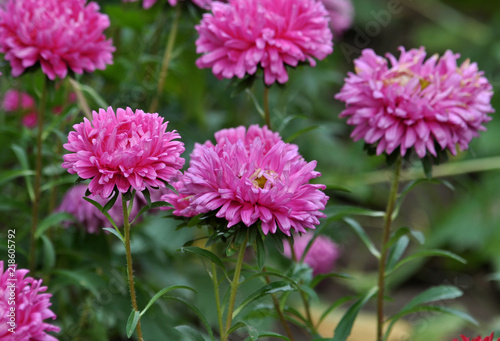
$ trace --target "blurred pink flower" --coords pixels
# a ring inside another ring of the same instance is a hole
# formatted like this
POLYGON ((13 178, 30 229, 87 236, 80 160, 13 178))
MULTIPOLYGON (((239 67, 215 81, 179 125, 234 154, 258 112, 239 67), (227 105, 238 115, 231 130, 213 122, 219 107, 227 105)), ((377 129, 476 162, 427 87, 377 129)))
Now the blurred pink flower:
MULTIPOLYGON (((336 261, 340 255, 340 252, 337 245, 332 240, 325 236, 319 235, 314 241, 304 259, 304 263, 308 264, 313 270, 313 275, 322 274, 326 274, 332 271, 336 261)), ((293 246, 297 261, 301 259, 309 242, 313 239, 313 234, 306 234, 301 236, 297 235, 293 238, 294 242, 293 246)), ((292 254, 289 241, 288 240, 283 240, 285 257, 292 258, 292 254)))
POLYGON ((332 33, 328 25, 328 13, 322 3, 316 0, 230 0, 228 4, 215 1, 212 5, 212 13, 205 14, 200 24, 195 27, 200 37, 196 40, 197 52, 203 54, 195 63, 200 68, 211 68, 215 76, 220 79, 237 77, 242 79, 246 74, 253 75, 259 66, 263 68, 265 84, 269 85, 275 82, 284 83, 288 81, 288 74, 285 65, 295 67, 301 62, 309 62, 310 66, 315 66, 316 62, 314 58, 322 60, 333 51, 332 33))
MULTIPOLYGON (((99 233, 101 227, 113 227, 108 220, 94 205, 83 199, 87 189, 87 185, 83 184, 79 184, 69 189, 64 196, 60 205, 55 212, 65 212, 73 215, 78 223, 85 227, 87 232, 92 234, 99 233)), ((111 217, 118 227, 123 226, 123 219, 122 198, 120 194, 112 208, 108 212, 111 217)), ((130 216, 130 222, 134 219, 141 208, 146 205, 146 201, 141 193, 136 193, 134 202, 130 216)), ((89 198, 96 201, 103 206, 108 202, 108 199, 104 199, 97 195, 91 195, 89 198)), ((65 223, 66 228, 72 224, 69 221, 65 223)))
MULTIPOLYGON (((461 334, 461 339, 460 341, 494 341, 494 333, 493 333, 489 336, 484 338, 484 339, 479 336, 475 337, 477 338, 472 338, 472 340, 471 339, 466 337, 462 335, 461 334)), ((453 339, 453 341, 459 341, 458 339, 453 339)), ((500 341, 500 338, 498 338, 497 341, 500 341)))
POLYGON ((41 285, 43 280, 37 280, 31 277, 25 277, 29 270, 9 266, 4 270, 4 262, 0 260, 0 340, 9 341, 26 341, 30 340, 49 341, 58 341, 55 337, 51 336, 46 332, 59 332, 60 328, 43 321, 47 319, 56 319, 56 315, 48 308, 51 306, 50 298, 52 295, 44 292, 48 289, 41 285), (12 308, 15 308, 15 322, 11 324, 12 321, 9 315, 12 308), (14 305, 10 303, 12 297, 14 297, 14 305), (15 333, 8 330, 12 328, 15 333))
POLYGON ((19 76, 28 68, 39 62, 43 72, 53 81, 56 77, 65 78, 69 69, 76 73, 92 72, 96 69, 105 69, 106 65, 112 63, 112 53, 115 49, 110 39, 106 40, 103 31, 111 25, 108 16, 98 12, 99 6, 94 1, 86 4, 86 0, 8 0, 0 9, 0 52, 5 53, 5 59, 10 61, 13 76, 19 76))
POLYGON ((22 123, 26 128, 30 128, 31 129, 37 126, 38 113, 36 112, 30 112, 22 118, 22 123))
POLYGON ((174 215, 189 216, 218 210, 216 216, 228 220, 228 228, 242 221, 248 227, 260 221, 263 234, 276 233, 278 228, 286 235, 290 235, 291 231, 304 233, 309 229, 314 229, 319 222, 318 218, 326 216, 321 212, 325 207, 328 198, 321 190, 325 189, 324 185, 310 184, 309 180, 319 177, 321 173, 314 171, 316 161, 308 163, 300 156, 297 145, 284 143, 277 134, 253 124, 247 131, 245 127, 221 130, 215 134, 216 142, 215 147, 209 140, 202 145, 196 144, 191 156, 190 166, 181 179, 172 184, 179 194, 171 193, 163 196, 162 199, 174 205, 174 215))
POLYGON ((341 37, 344 31, 351 27, 354 15, 354 7, 351 0, 321 0, 329 14, 330 18, 330 26, 332 29, 335 38, 341 37))
POLYGON ((166 131, 168 123, 158 114, 145 113, 141 110, 124 109, 118 108, 116 114, 110 106, 107 110, 99 109, 99 113, 94 111, 92 123, 85 118, 84 122, 73 126, 75 130, 68 134, 68 143, 64 144, 64 148, 71 152, 63 156, 64 161, 62 167, 84 179, 92 179, 89 185, 90 192, 105 198, 109 197, 116 185, 121 194, 127 192, 130 187, 138 191, 144 190, 146 186, 165 188, 163 181, 172 181, 182 173, 178 170, 183 167, 185 160, 180 156, 184 151, 184 146, 181 141, 173 141, 181 137, 176 131, 166 131))
POLYGON ((35 109, 35 102, 33 98, 28 94, 24 92, 19 91, 12 89, 7 90, 4 96, 2 104, 5 111, 9 111, 12 112, 20 110, 35 109))
POLYGON ((350 72, 341 91, 334 97, 345 102, 347 107, 339 117, 348 117, 347 123, 356 127, 350 136, 356 141, 362 139, 369 144, 376 144, 377 155, 384 153, 390 154, 399 147, 401 156, 413 148, 421 159, 428 153, 436 156, 436 146, 443 150, 448 149, 452 154, 456 154, 456 144, 462 150, 466 150, 471 139, 479 135, 479 131, 486 130, 483 124, 492 119, 486 114, 495 112, 490 103, 493 93, 491 85, 478 69, 476 64, 467 60, 457 67, 458 54, 454 54, 448 50, 440 59, 437 54, 424 61, 426 54, 424 48, 407 51, 402 46, 399 60, 390 54, 386 54, 392 65, 389 68, 387 59, 377 56, 372 49, 363 49, 362 56, 355 61, 356 74, 350 72))

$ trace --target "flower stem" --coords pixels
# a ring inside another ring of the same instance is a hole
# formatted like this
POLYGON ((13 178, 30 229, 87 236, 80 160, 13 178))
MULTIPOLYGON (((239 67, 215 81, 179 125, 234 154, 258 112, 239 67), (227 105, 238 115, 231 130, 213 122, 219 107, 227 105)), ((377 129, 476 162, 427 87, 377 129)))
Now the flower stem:
POLYGON ((42 140, 44 120, 48 83, 48 78, 44 77, 43 85, 37 120, 38 125, 37 140, 37 148, 35 168, 34 196, 32 210, 32 222, 30 234, 30 251, 29 266, 33 274, 35 267, 35 263, 36 243, 35 234, 38 223, 38 219, 40 196, 40 190, 42 171, 42 140))
POLYGON ((167 43, 162 62, 162 64, 158 81, 156 94, 149 109, 150 113, 156 112, 159 103, 159 99, 163 90, 166 78, 168 73, 168 69, 172 56, 173 48, 177 34, 178 27, 181 11, 181 6, 176 6, 175 18, 170 31, 167 43))
MULTIPOLYGON (((280 306, 280 304, 278 300, 274 294, 271 294, 271 295, 275 309, 278 314, 281 323, 284 328, 284 329, 290 340, 290 341, 294 341, 294 338, 292 333, 285 318, 280 306)), ((270 284, 271 282, 270 278, 266 274, 265 279, 267 284, 270 284)), ((264 266, 263 268, 263 272, 266 272, 266 268, 264 266)))
POLYGON ((402 158, 398 157, 395 164, 394 173, 384 219, 384 227, 382 243, 381 256, 379 262, 378 285, 377 308, 377 341, 383 341, 384 308, 385 282, 385 270, 388 252, 386 245, 389 239, 391 230, 392 217, 398 193, 400 173, 402 162, 402 158))
POLYGON ((215 263, 212 262, 212 275, 211 275, 213 283, 214 290, 214 294, 216 305, 217 315, 218 319, 219 329, 221 335, 221 339, 224 333, 223 325, 222 312, 220 303, 219 284, 217 276, 217 271, 215 263))
POLYGON ((226 319, 226 323, 224 333, 221 337, 221 341, 227 341, 229 336, 228 332, 231 327, 232 321, 232 317, 234 309, 235 302, 237 290, 239 286, 239 280, 243 263, 243 259, 247 244, 248 240, 248 229, 247 234, 245 239, 243 243, 241 243, 238 253, 237 261, 235 267, 233 279, 231 283, 231 288, 229 301, 227 314, 226 319))
MULTIPOLYGON (((303 302, 306 313, 307 321, 310 329, 313 334, 317 334, 316 326, 312 319, 312 315, 311 315, 309 302, 307 298, 305 293, 302 291, 300 291, 301 298, 303 302)), ((296 263, 298 262, 298 259, 296 255, 295 250, 292 243, 292 239, 288 238, 289 243, 292 256, 292 260, 296 263)))
MULTIPOLYGON (((130 244, 130 231, 129 216, 129 212, 125 198, 122 195, 122 204, 124 220, 124 233, 126 254, 127 266, 127 270, 131 300, 132 306, 134 311, 138 311, 135 289, 133 271, 131 251, 130 244)), ((140 319, 139 318, 136 328, 139 341, 143 341, 140 319)), ((134 201, 134 198, 130 199, 134 201)))
POLYGON ((269 94, 269 87, 265 86, 264 87, 263 102, 265 117, 265 121, 268 128, 271 129, 271 124, 269 106, 269 98, 268 100, 269 94))

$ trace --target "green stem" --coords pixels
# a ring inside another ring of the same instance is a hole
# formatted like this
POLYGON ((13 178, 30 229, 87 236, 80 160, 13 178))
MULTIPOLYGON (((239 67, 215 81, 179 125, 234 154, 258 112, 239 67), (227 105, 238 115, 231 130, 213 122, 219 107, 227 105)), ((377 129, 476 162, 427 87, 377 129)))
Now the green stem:
POLYGON ((248 240, 248 229, 247 234, 245 239, 243 243, 241 244, 239 249, 237 261, 235 267, 233 279, 231 283, 231 288, 229 301, 227 314, 226 319, 226 323, 224 333, 221 337, 221 341, 227 341, 229 336, 228 332, 231 327, 232 321, 232 317, 234 309, 235 302, 237 290, 239 286, 239 280, 243 263, 243 258, 245 253, 246 247, 248 240))
MULTIPOLYGON (((133 271, 131 251, 130 244, 130 234, 129 213, 126 200, 122 195, 122 205, 124 221, 124 232, 127 266, 127 270, 129 286, 130 293, 132 306, 135 311, 139 311, 138 309, 135 290, 133 271)), ((139 320, 136 327, 138 337, 139 341, 143 341, 143 339, 140 320, 139 320)), ((134 201, 134 198, 130 199, 134 201)))
POLYGON ((219 326, 219 329, 221 337, 222 338, 224 334, 223 324, 222 313, 220 302, 219 285, 218 279, 217 276, 217 271, 215 263, 212 262, 212 279, 213 283, 215 300, 216 304, 217 314, 219 326))
POLYGON ((265 121, 268 128, 271 129, 271 124, 269 106, 269 87, 265 86, 264 87, 263 102, 265 118, 265 121))
MULTIPOLYGON (((284 329, 290 340, 290 341, 294 341, 293 333, 291 331, 285 318, 280 306, 280 304, 278 300, 274 294, 271 294, 271 295, 275 309, 278 314, 281 323, 284 328, 284 329)), ((266 274, 265 279, 267 284, 270 284, 271 282, 270 278, 266 274)), ((266 272, 266 268, 264 266, 263 268, 263 272, 266 272)))
POLYGON ((384 219, 384 227, 381 251, 381 256, 379 262, 378 285, 377 308, 377 341, 383 341, 384 308, 385 284, 385 270, 388 251, 386 245, 390 237, 391 227, 393 217, 392 217, 398 193, 400 173, 402 162, 402 158, 398 157, 395 165, 393 178, 384 219))
MULTIPOLYGON (((309 302, 306 295, 303 291, 300 291, 301 298, 303 302, 305 311, 306 311, 306 314, 308 325, 311 330, 313 334, 317 334, 316 325, 314 324, 310 310, 310 307, 309 302)), ((298 262, 298 259, 294 250, 291 238, 288 239, 290 246, 290 248, 292 256, 292 260, 296 263, 298 262)))
POLYGON ((165 82, 168 72, 169 65, 172 57, 172 53, 177 34, 179 22, 181 11, 181 6, 176 6, 175 18, 170 31, 165 52, 163 57, 162 64, 158 81, 157 89, 156 94, 149 109, 150 113, 156 112, 159 103, 159 99, 163 90, 165 82))
POLYGON ((41 194, 40 190, 42 171, 42 138, 47 94, 48 78, 44 77, 42 92, 37 120, 38 125, 37 140, 37 148, 35 168, 34 196, 32 210, 32 222, 30 234, 30 251, 29 266, 31 270, 32 274, 35 269, 35 262, 36 244, 35 233, 37 228, 38 222, 40 195, 41 194))

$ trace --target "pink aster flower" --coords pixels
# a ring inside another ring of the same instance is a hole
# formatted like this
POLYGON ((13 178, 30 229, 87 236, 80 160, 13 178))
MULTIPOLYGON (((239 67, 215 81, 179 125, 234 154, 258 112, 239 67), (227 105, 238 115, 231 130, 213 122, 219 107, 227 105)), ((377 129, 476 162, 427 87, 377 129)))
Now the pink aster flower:
POLYGON ((304 233, 309 229, 314 229, 319 222, 318 218, 326 216, 321 212, 325 207, 328 197, 320 190, 325 189, 324 185, 308 183, 311 179, 319 177, 321 173, 314 171, 316 160, 308 163, 299 155, 297 145, 284 143, 277 134, 253 124, 247 131, 244 127, 221 130, 215 134, 216 146, 209 141, 202 145, 196 144, 191 156, 190 166, 181 179, 173 185, 179 194, 172 193, 164 195, 162 199, 172 204, 175 209, 173 213, 184 217, 217 210, 216 216, 228 220, 228 228, 241 222, 248 227, 260 221, 263 234, 276 233, 278 229, 288 236, 292 231, 304 233))
POLYGON ((354 7, 351 0, 321 0, 329 14, 330 18, 330 26, 334 34, 335 38, 341 37, 344 31, 351 27, 354 15, 354 7))
MULTIPOLYGON (((479 336, 475 337, 477 338, 472 338, 472 340, 471 339, 466 337, 462 335, 461 334, 461 339, 460 341, 494 341, 494 333, 493 333, 489 336, 484 338, 484 339, 479 336)), ((459 341, 458 339, 453 339, 453 341, 459 341)), ((500 338, 498 338, 497 341, 500 341, 500 338)))
POLYGON ((99 6, 94 1, 86 4, 86 0, 8 0, 5 5, 0 8, 0 52, 5 53, 5 59, 10 61, 13 76, 19 76, 28 68, 39 62, 43 72, 53 81, 56 77, 65 78, 69 69, 76 73, 92 72, 96 69, 105 69, 106 65, 112 63, 112 53, 115 49, 112 45, 111 40, 107 40, 102 32, 111 25, 108 16, 98 12, 99 6))
MULTIPOLYGON (((85 227, 87 232, 92 234, 99 233, 101 227, 111 227, 110 223, 104 215, 94 205, 83 199, 87 189, 87 185, 83 184, 79 184, 68 190, 64 196, 60 205, 55 212, 65 212, 73 215, 78 223, 85 227)), ((123 226, 123 219, 122 198, 120 194, 112 208, 107 212, 111 217, 118 227, 123 226)), ((133 220, 142 207, 146 206, 146 201, 141 193, 136 193, 134 202, 130 216, 130 220, 133 220)), ((91 195, 89 198, 96 201, 103 206, 108 202, 108 199, 104 199, 97 195, 91 195)), ((65 227, 71 226, 71 222, 66 222, 65 227)))
POLYGON ((466 150, 471 139, 479 135, 479 131, 486 130, 483 124, 491 120, 489 113, 495 112, 490 103, 493 92, 489 82, 478 69, 476 64, 468 60, 457 66, 459 55, 447 50, 442 57, 435 55, 425 61, 426 54, 424 48, 407 51, 401 47, 399 60, 390 54, 386 54, 391 63, 389 68, 388 60, 376 55, 372 49, 363 49, 362 56, 355 61, 355 73, 349 73, 341 92, 334 97, 346 103, 347 107, 339 117, 348 117, 347 123, 356 127, 350 136, 356 141, 362 139, 369 144, 376 144, 376 151, 379 156, 383 152, 390 154, 399 147, 401 156, 413 148, 421 159, 428 153, 437 156, 435 145, 442 150, 448 149, 452 154, 456 154, 456 144, 462 150, 466 150))
POLYGON ((210 68, 218 79, 235 77, 242 78, 247 74, 251 75, 255 73, 258 67, 262 67, 264 74, 264 82, 269 85, 275 82, 284 83, 288 81, 288 74, 285 65, 295 67, 301 62, 309 62, 310 66, 315 66, 316 62, 314 58, 322 60, 333 51, 332 34, 328 26, 328 13, 322 3, 316 0, 230 0, 229 3, 213 2, 212 7, 212 13, 205 14, 200 24, 196 28, 200 37, 196 40, 197 52, 203 54, 195 63, 200 68, 210 68))
POLYGON ((35 102, 33 98, 28 94, 24 92, 18 91, 13 89, 9 89, 5 94, 3 100, 2 105, 5 111, 12 112, 22 110, 35 109, 35 102))
MULTIPOLYGON (((326 274, 332 271, 336 261, 340 254, 338 247, 332 240, 325 236, 320 235, 313 242, 304 259, 304 263, 308 264, 313 270, 313 275, 322 274, 326 274)), ((298 260, 302 259, 304 253, 307 246, 313 237, 313 234, 306 234, 301 236, 294 236, 294 245, 293 243, 294 252, 298 260)), ((289 241, 288 240, 284 240, 284 253, 287 258, 292 258, 292 254, 289 241)))
POLYGON ((22 118, 22 124, 27 128, 31 129, 37 126, 38 118, 38 113, 36 112, 30 112, 22 118))
POLYGON ((68 143, 64 144, 64 148, 72 153, 63 156, 64 161, 62 167, 84 179, 92 179, 89 185, 90 192, 105 198, 109 197, 115 186, 123 194, 131 188, 142 192, 147 186, 165 188, 163 181, 171 181, 181 174, 179 170, 183 167, 185 160, 180 156, 184 150, 183 142, 175 141, 181 136, 175 131, 166 131, 168 123, 158 114, 145 113, 141 110, 124 109, 118 108, 116 114, 110 106, 107 110, 99 109, 98 113, 94 111, 92 122, 85 118, 84 122, 73 126, 75 130, 68 134, 68 143))
POLYGON ((49 319, 55 320, 56 316, 49 308, 51 304, 50 300, 51 294, 44 293, 48 288, 42 285, 42 280, 37 280, 31 277, 25 277, 29 270, 23 269, 19 269, 15 266, 9 266, 4 270, 4 262, 0 260, 0 340, 11 341, 26 341, 30 340, 47 341, 58 341, 55 337, 51 336, 46 332, 59 332, 60 328, 43 321, 49 319), (15 308, 15 316, 13 320, 11 314, 13 308, 15 308))

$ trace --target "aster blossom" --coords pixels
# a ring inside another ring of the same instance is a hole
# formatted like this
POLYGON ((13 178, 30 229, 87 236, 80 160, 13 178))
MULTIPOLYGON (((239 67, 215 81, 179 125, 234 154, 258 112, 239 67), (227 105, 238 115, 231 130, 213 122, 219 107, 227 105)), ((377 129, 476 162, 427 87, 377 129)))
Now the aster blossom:
POLYGON ((118 108, 116 114, 110 106, 107 110, 99 109, 99 113, 94 111, 92 122, 85 118, 83 122, 72 127, 76 130, 69 133, 68 142, 62 147, 71 152, 63 156, 64 162, 61 167, 68 169, 69 173, 76 174, 83 179, 92 179, 89 185, 89 191, 104 198, 109 197, 115 187, 123 194, 131 188, 141 192, 148 186, 156 188, 165 188, 163 181, 169 182, 177 177, 185 161, 180 155, 184 152, 183 142, 175 141, 181 137, 176 131, 166 131, 168 124, 163 118, 156 113, 152 114, 139 110, 134 111, 130 108, 118 108))
POLYGON ((10 62, 13 76, 19 76, 28 68, 39 63, 44 73, 52 80, 66 77, 69 70, 79 74, 105 68, 107 64, 112 64, 112 53, 115 49, 112 45, 112 41, 106 38, 103 31, 110 26, 109 16, 99 13, 99 6, 94 1, 86 4, 86 0, 8 0, 5 5, 0 8, 0 52, 5 53, 5 59, 10 62))
POLYGON ((269 85, 275 82, 284 83, 288 81, 287 65, 294 67, 301 62, 307 62, 314 67, 316 63, 315 59, 322 60, 333 51, 332 34, 328 24, 328 13, 322 3, 316 0, 258 0, 254 1, 240 0, 231 0, 227 3, 214 2, 211 9, 212 13, 204 14, 201 23, 195 27, 200 36, 196 41, 197 51, 202 55, 195 63, 200 68, 211 68, 215 76, 220 79, 237 77, 242 79, 246 74, 253 75, 260 66, 263 70, 265 84, 269 85))
MULTIPOLYGON (((484 338, 484 339, 479 336, 476 337, 471 339, 462 335, 461 334, 461 339, 460 341, 495 341, 494 338, 494 333, 491 333, 491 335, 487 337, 484 338)), ((458 339, 453 339, 453 341, 459 341, 458 339)), ((500 341, 500 338, 498 338, 497 341, 500 341)))
POLYGON ((350 72, 341 91, 334 97, 346 103, 347 107, 339 116, 348 118, 347 123, 356 127, 350 136, 356 141, 362 139, 368 144, 376 145, 377 155, 384 153, 390 154, 398 148, 401 156, 414 149, 417 155, 422 158, 429 154, 437 156, 436 147, 456 155, 456 144, 462 151, 467 149, 472 138, 478 136, 480 131, 486 130, 484 124, 492 119, 488 114, 494 112, 490 103, 493 93, 491 85, 478 69, 477 64, 466 60, 460 65, 456 64, 459 56, 448 50, 441 57, 434 55, 426 60, 425 48, 406 50, 401 46, 399 59, 388 53, 386 59, 377 55, 370 49, 363 50, 362 56, 355 61, 355 74, 350 72))
MULTIPOLYGON (((321 274, 326 274, 332 271, 336 261, 340 255, 339 247, 329 238, 323 235, 319 235, 312 243, 303 261, 311 267, 314 275, 321 274)), ((294 236, 293 245, 294 254, 298 260, 302 259, 304 253, 308 245, 313 238, 313 234, 306 234, 299 236, 294 236)), ((288 240, 284 240, 283 247, 284 245, 284 255, 289 258, 292 258, 292 254, 290 244, 288 240)))
POLYGON ((9 112, 13 112, 21 110, 35 109, 35 102, 33 98, 27 93, 13 89, 10 89, 5 92, 2 104, 4 110, 9 112))
MULTIPOLYGON (((92 234, 99 233, 100 228, 110 226, 109 222, 103 213, 91 203, 83 199, 86 193, 87 185, 83 184, 79 184, 68 190, 64 196, 56 212, 65 212, 73 215, 77 222, 85 228, 88 233, 92 234)), ((123 216, 122 199, 120 194, 115 203, 107 212, 113 220, 117 226, 123 226, 123 216)), ((145 199, 140 192, 134 196, 134 203, 129 216, 130 220, 134 220, 140 209, 147 204, 145 199)), ((97 195, 90 195, 89 198, 97 202, 102 206, 106 204, 108 200, 97 195)), ((70 226, 72 222, 64 222, 66 227, 70 226)))
POLYGON ((292 231, 304 233, 309 229, 314 229, 319 222, 318 218, 326 216, 321 212, 325 207, 328 197, 323 193, 324 185, 308 183, 311 179, 319 177, 321 173, 314 171, 317 161, 307 162, 299 155, 297 145, 284 143, 278 133, 253 125, 248 130, 244 127, 221 130, 215 134, 216 144, 208 141, 203 144, 196 144, 191 156, 190 166, 181 178, 173 185, 177 192, 164 195, 162 199, 174 205, 174 215, 191 216, 217 210, 216 217, 226 219, 228 228, 241 222, 248 227, 260 221, 263 234, 275 233, 279 230, 289 236, 292 231))
POLYGON ((56 316, 49 308, 51 305, 50 299, 52 295, 44 292, 48 289, 42 285, 42 280, 37 280, 31 277, 25 277, 29 270, 23 269, 17 269, 16 265, 8 267, 4 270, 4 262, 0 260, 0 339, 7 341, 27 341, 31 340, 48 341, 57 341, 57 339, 46 332, 59 332, 60 328, 44 321, 48 319, 56 320, 56 316), (15 309, 15 318, 13 322, 9 315, 13 306, 15 309), (13 297, 15 304, 9 304, 13 297), (10 285, 15 282, 15 286, 10 285))
POLYGON ((341 37, 345 30, 351 27, 354 16, 354 7, 351 0, 321 0, 329 14, 330 18, 330 26, 333 32, 335 38, 341 37))

